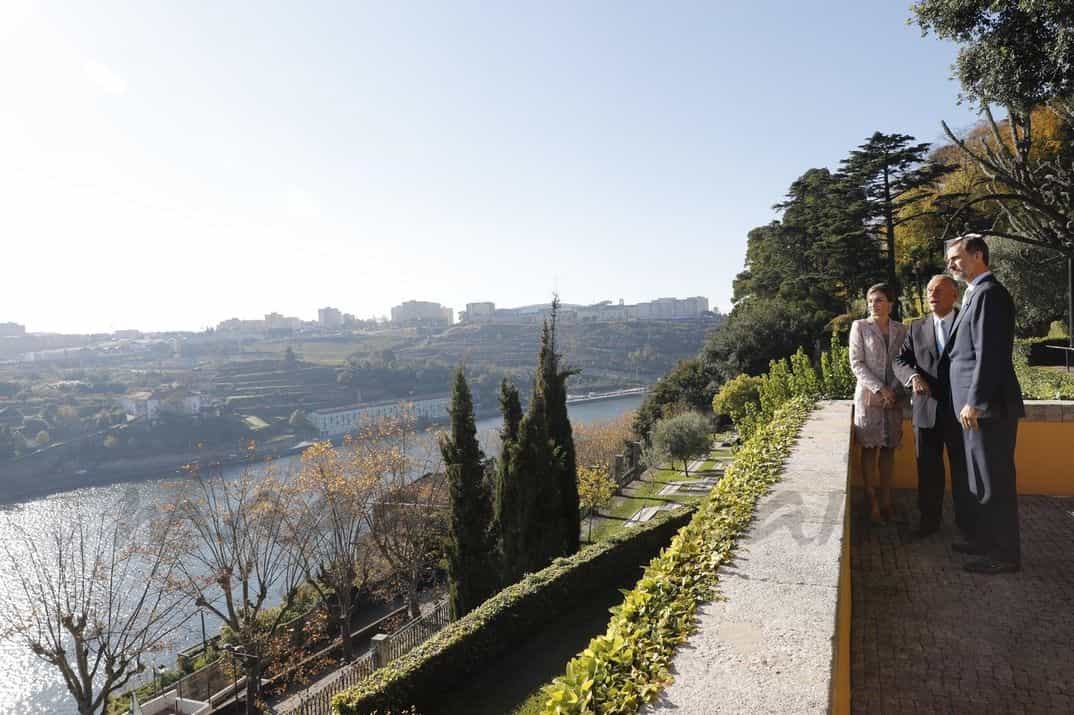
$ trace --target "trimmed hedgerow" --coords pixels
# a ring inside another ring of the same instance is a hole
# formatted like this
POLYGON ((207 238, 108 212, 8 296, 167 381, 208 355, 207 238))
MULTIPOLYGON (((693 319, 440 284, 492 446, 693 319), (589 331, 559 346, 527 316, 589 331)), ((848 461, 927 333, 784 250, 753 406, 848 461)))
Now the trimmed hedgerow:
POLYGON ((548 567, 505 589, 407 654, 374 673, 359 685, 333 697, 333 709, 342 715, 366 715, 379 709, 417 707, 419 711, 435 711, 445 694, 472 675, 483 671, 504 654, 598 590, 617 583, 627 587, 639 568, 660 551, 693 515, 693 507, 681 507, 658 515, 648 522, 586 548, 570 557, 557 559, 548 567))
POLYGON ((667 669, 677 647, 695 628, 696 605, 714 597, 718 568, 727 561, 738 537, 751 522, 755 502, 778 478, 798 432, 812 408, 812 399, 800 395, 781 405, 772 420, 760 426, 735 457, 734 463, 691 521, 674 538, 671 544, 652 560, 639 581, 614 610, 605 635, 594 637, 587 648, 567 664, 566 672, 546 688, 547 701, 542 712, 546 715, 634 713, 672 679, 667 669))

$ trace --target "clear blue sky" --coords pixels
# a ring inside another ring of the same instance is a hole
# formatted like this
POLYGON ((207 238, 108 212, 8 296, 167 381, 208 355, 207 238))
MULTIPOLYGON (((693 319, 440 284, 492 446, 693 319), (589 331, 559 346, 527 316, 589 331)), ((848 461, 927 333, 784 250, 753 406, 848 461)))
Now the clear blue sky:
POLYGON ((700 295, 728 311, 731 281, 743 264, 746 232, 776 216, 770 208, 804 170, 837 162, 875 130, 905 132, 931 142, 940 139, 940 119, 966 128, 976 117, 956 104, 957 84, 948 78, 955 50, 906 25, 909 3, 886 0, 848 2, 435 2, 321 3, 217 2, 42 3, 9 0, 0 10, 0 237, 0 322, 14 319, 34 331, 199 329, 230 317, 253 318, 273 310, 311 320, 325 304, 369 318, 406 299, 434 300, 461 310, 467 301, 492 300, 502 307, 544 301, 556 290, 567 303, 700 295))

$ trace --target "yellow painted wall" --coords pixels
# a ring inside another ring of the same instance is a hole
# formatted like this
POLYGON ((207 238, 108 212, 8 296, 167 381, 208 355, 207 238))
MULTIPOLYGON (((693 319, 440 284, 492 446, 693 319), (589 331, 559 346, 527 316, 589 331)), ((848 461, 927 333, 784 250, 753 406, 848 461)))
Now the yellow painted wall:
MULTIPOLYGON (((1016 452, 1018 490, 1019 494, 1036 494, 1074 496, 1074 422, 1042 422, 1022 420, 1019 425, 1016 452)), ((905 420, 903 427, 903 441, 896 453, 895 487, 916 489, 917 483, 912 424, 905 420)), ((852 485, 861 486, 858 449, 855 445, 851 463, 852 485)))
POLYGON ((852 581, 850 547, 850 529, 852 528, 848 510, 844 522, 837 605, 836 648, 830 712, 836 715, 849 715, 851 711, 851 640, 852 618, 852 581))

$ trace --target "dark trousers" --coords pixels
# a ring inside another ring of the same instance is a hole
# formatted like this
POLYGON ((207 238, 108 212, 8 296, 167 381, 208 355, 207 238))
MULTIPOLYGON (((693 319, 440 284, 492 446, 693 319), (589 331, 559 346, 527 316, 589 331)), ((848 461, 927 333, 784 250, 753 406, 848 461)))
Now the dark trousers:
POLYGON ((915 449, 918 478, 918 507, 920 515, 920 527, 926 529, 939 527, 942 521, 942 509, 946 478, 943 456, 946 447, 951 473, 951 488, 955 523, 967 539, 974 539, 977 523, 977 501, 970 491, 966 467, 966 451, 961 428, 953 414, 946 414, 941 408, 937 415, 937 425, 932 428, 915 428, 915 449))
POLYGON ((978 512, 977 544, 987 550, 987 555, 996 560, 1017 564, 1021 562, 1015 463, 1014 456, 1018 425, 1017 420, 981 419, 977 430, 965 430, 964 437, 970 477, 975 480, 979 503, 978 512), (987 482, 989 492, 985 500, 985 486, 987 482))

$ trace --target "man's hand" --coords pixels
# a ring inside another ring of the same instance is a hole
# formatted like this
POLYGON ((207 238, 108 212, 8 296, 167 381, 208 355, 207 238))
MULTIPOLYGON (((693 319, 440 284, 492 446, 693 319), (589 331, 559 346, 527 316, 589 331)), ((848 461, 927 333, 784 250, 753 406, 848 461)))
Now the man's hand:
POLYGON ((929 385, 920 375, 916 374, 911 377, 911 386, 914 394, 928 396, 930 393, 929 385))
POLYGON ((963 429, 978 429, 978 418, 980 414, 980 411, 969 405, 965 405, 960 412, 959 419, 963 429))

